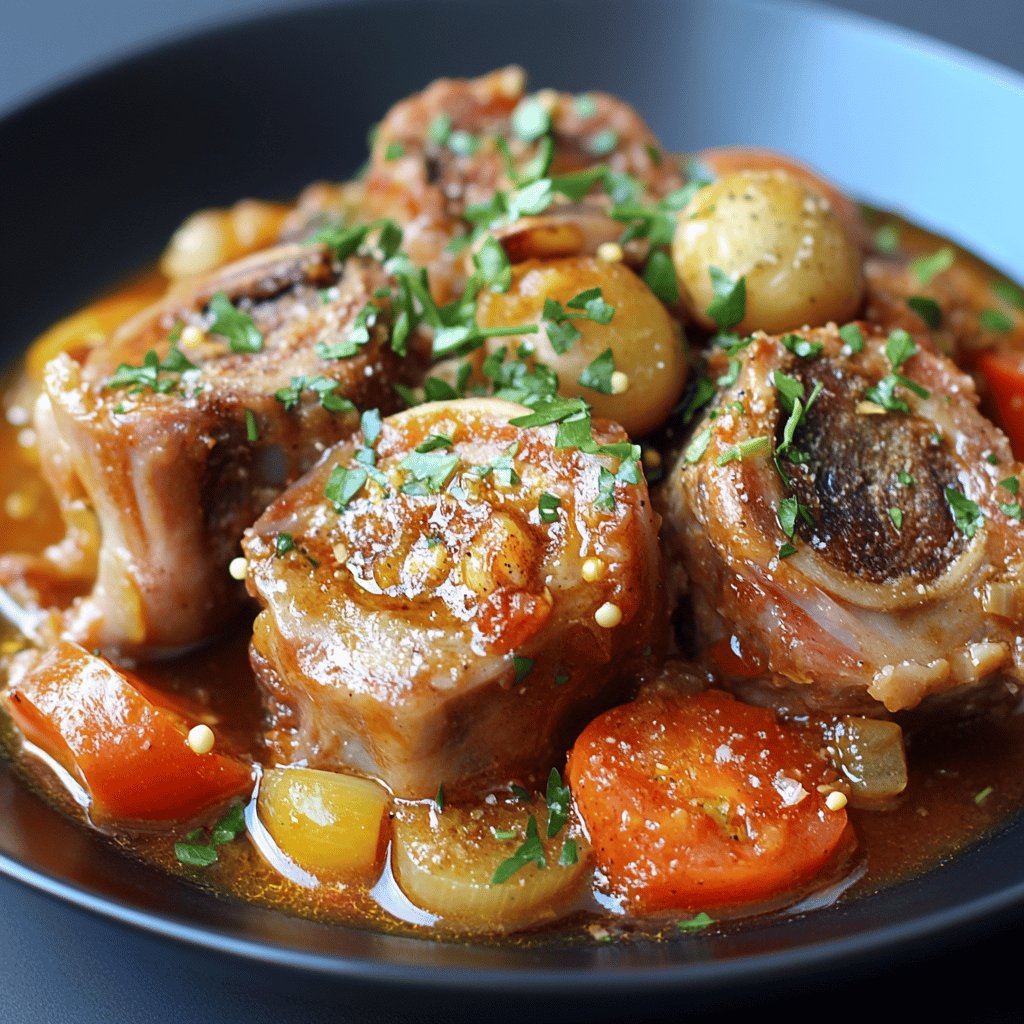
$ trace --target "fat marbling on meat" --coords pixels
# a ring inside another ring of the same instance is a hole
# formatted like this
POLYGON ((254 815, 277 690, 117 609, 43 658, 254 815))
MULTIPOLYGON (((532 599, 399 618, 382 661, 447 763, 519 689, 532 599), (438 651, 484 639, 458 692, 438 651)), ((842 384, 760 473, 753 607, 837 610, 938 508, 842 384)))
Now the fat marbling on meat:
POLYGON ((974 384, 950 360, 918 348, 901 329, 887 334, 863 324, 800 331, 783 337, 756 335, 744 348, 714 356, 709 371, 712 380, 736 360, 720 391, 671 470, 662 495, 670 560, 677 566, 677 587, 687 587, 693 633, 709 664, 746 695, 820 710, 884 715, 941 703, 963 710, 1020 681, 1024 662, 1024 529, 1016 494, 1022 468, 1012 457, 1006 437, 978 412, 974 384))
MULTIPOLYGON (((618 456, 556 446, 556 425, 516 426, 509 422, 532 411, 496 398, 424 404, 384 420, 342 444, 266 511, 244 538, 250 591, 263 606, 254 629, 251 658, 272 710, 272 759, 334 770, 354 769, 382 778, 399 797, 433 797, 442 783, 450 796, 474 787, 543 778, 564 752, 565 744, 590 716, 619 697, 661 645, 664 602, 659 599, 658 517, 652 511, 642 474, 609 480, 622 467, 618 456)), ((621 428, 595 422, 594 441, 631 449, 621 428)))

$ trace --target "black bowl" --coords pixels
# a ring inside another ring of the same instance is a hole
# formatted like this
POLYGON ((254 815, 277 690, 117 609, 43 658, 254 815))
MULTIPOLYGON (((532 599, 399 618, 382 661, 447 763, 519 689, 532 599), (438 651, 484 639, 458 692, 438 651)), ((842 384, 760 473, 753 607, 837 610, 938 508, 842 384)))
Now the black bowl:
MULTIPOLYGON (((0 344, 10 361, 36 332, 156 255, 176 223, 194 209, 247 196, 290 196, 311 179, 346 176, 363 160, 365 131, 391 102, 437 76, 477 73, 509 61, 526 65, 534 82, 570 89, 606 88, 634 101, 671 149, 742 142, 776 147, 810 161, 865 199, 901 210, 967 244, 1009 273, 1024 278, 1024 245, 1017 200, 1024 139, 1008 126, 1024 124, 1024 83, 975 58, 861 21, 808 8, 724 0, 669 0, 629 5, 603 0, 436 0, 378 0, 310 8, 249 21, 154 50, 53 93, 0 123, 4 176, 0 213, 6 243, 0 252, 0 344), (985 143, 998 131, 999 155, 985 143)), ((316 924, 216 897, 136 864, 59 816, 0 767, 0 871, 62 901, 45 913, 61 927, 154 961, 172 959, 213 1006, 222 977, 269 989, 328 993, 338 1009, 430 1007, 435 1014, 499 1012, 562 1020, 720 1006, 913 959, 1019 919, 1024 896, 1024 820, 1016 820, 947 863, 882 893, 822 911, 673 944, 563 945, 533 949, 436 943, 316 924)))

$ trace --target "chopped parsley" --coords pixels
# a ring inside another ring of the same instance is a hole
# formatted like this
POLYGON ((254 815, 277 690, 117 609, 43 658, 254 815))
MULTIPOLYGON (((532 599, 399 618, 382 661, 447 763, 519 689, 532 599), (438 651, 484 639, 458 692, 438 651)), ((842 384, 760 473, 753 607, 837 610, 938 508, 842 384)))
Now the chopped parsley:
POLYGON ((496 870, 491 880, 492 885, 502 884, 520 870, 529 864, 533 863, 540 869, 547 866, 535 816, 530 814, 527 824, 525 839, 512 856, 503 861, 496 870))
POLYGON ((667 305, 674 306, 680 302, 680 295, 674 267, 671 257, 661 249, 655 249, 648 259, 642 278, 657 298, 667 305))
POLYGON ((441 434, 430 434, 425 441, 415 447, 415 452, 423 454, 441 449, 452 448, 454 443, 450 436, 441 434))
POLYGON ((450 132, 446 142, 448 147, 456 156, 469 157, 474 156, 481 146, 481 140, 476 136, 464 130, 458 129, 450 132))
POLYGON ((1024 290, 1014 283, 1007 280, 996 280, 991 286, 992 293, 1007 304, 1019 310, 1024 311, 1024 290))
MULTIPOLYGON (((929 393, 925 388, 901 374, 893 372, 880 379, 876 384, 868 388, 864 395, 865 399, 889 411, 909 413, 910 408, 907 402, 897 394, 897 387, 904 387, 923 399, 928 399, 929 393)), ((897 328, 890 333, 886 345, 887 357, 894 371, 901 367, 906 361, 918 352, 918 348, 909 333, 902 329, 897 328)))
POLYGON ((402 485, 401 489, 404 494, 420 496, 439 492, 452 476, 460 462, 459 454, 437 451, 426 453, 413 452, 407 455, 399 465, 409 474, 411 480, 402 485))
POLYGON ((228 340, 231 351, 241 353, 257 353, 262 351, 264 339, 251 317, 237 308, 223 291, 214 294, 208 305, 208 311, 213 314, 213 320, 208 329, 210 333, 220 335, 228 340))
POLYGON ((537 507, 540 520, 545 523, 552 523, 558 521, 561 502, 560 498, 544 491, 539 497, 537 507))
POLYGON ((609 348, 599 355, 583 370, 578 379, 578 383, 583 387, 608 395, 613 394, 612 377, 615 370, 613 351, 609 348))
POLYGON ((470 471, 473 475, 483 478, 492 474, 499 485, 503 487, 511 487, 519 484, 520 478, 514 467, 513 458, 518 451, 519 443, 514 441, 507 449, 490 464, 472 467, 470 471))
POLYGON ((989 308, 981 311, 978 318, 979 324, 983 330, 994 333, 1008 333, 1013 330, 1014 323, 1012 318, 1003 311, 989 308))
POLYGON ((839 328, 839 336, 851 353, 859 353, 863 350, 865 341, 864 335, 858 324, 854 323, 849 323, 839 328))
POLYGON ((709 446, 712 434, 712 427, 708 426, 694 436, 685 450, 684 457, 688 464, 694 464, 700 461, 706 452, 709 446))
POLYGON ((547 833, 548 838, 555 838, 567 822, 571 798, 571 793, 569 787, 563 784, 561 776, 556 768, 552 768, 547 781, 545 798, 548 810, 547 833))
POLYGON ((798 519, 802 520, 809 526, 813 526, 813 519, 807 506, 802 504, 797 498, 792 496, 783 499, 779 502, 777 510, 777 520, 785 536, 791 540, 794 538, 798 519))
POLYGON ((927 286, 940 274, 951 268, 955 260, 955 252, 951 247, 945 246, 931 254, 918 257, 911 261, 909 267, 911 272, 922 286, 927 286))
POLYGON ((583 93, 574 97, 573 103, 574 111, 579 118, 586 120, 593 118, 597 113, 597 104, 596 99, 591 93, 583 93))
POLYGON ((365 467, 358 467, 348 468, 341 466, 334 466, 324 491, 325 497, 334 504, 335 510, 339 512, 345 509, 366 483, 369 478, 369 473, 365 467))
POLYGON ((681 932, 690 932, 702 930, 708 927, 714 923, 714 919, 709 916, 706 912, 700 912, 691 918, 677 922, 677 930, 681 932))
POLYGON ((245 418, 247 441, 254 442, 259 439, 259 429, 256 415, 253 410, 247 408, 244 410, 245 418))
POLYGON ((888 514, 893 524, 898 531, 902 529, 904 515, 902 510, 897 507, 890 507, 888 510, 888 514))
POLYGON ((899 250, 901 234, 899 225, 892 223, 882 224, 873 234, 873 245, 876 251, 885 254, 893 254, 899 250))
POLYGON ((512 660, 514 673, 514 684, 517 685, 523 682, 533 670, 535 659, 518 655, 514 655, 512 660))
POLYGON ((526 97, 520 101, 514 110, 511 117, 511 124, 514 131, 524 142, 535 142, 550 131, 552 126, 550 115, 547 111, 535 97, 526 97))
POLYGON ((286 411, 290 411, 298 405, 302 393, 307 390, 312 391, 317 397, 321 406, 329 412, 340 413, 354 412, 356 408, 351 401, 336 393, 339 383, 325 376, 318 375, 313 377, 298 376, 292 377, 289 385, 278 389, 275 393, 275 397, 284 407, 286 411))
POLYGON ((814 359, 821 355, 824 346, 821 341, 807 339, 798 334, 790 333, 781 337, 781 342, 786 349, 802 359, 814 359))
POLYGON ((401 142, 393 141, 386 146, 384 153, 384 160, 389 162, 402 157, 405 153, 405 147, 401 142))
POLYGON ((968 498, 955 488, 947 486, 944 490, 944 494, 952 512, 956 528, 962 532, 968 539, 972 539, 983 522, 984 516, 976 502, 968 498))
POLYGON ((715 462, 719 467, 734 461, 741 461, 748 457, 769 452, 772 446, 770 438, 766 435, 747 439, 727 449, 716 457, 715 462))
POLYGON ((730 330, 741 322, 746 314, 746 286, 745 277, 740 277, 735 281, 717 266, 710 266, 709 271, 714 297, 706 310, 707 315, 714 321, 720 331, 725 332, 730 330))
POLYGON ((691 422, 694 418, 697 412, 711 401, 715 394, 715 386, 706 375, 702 375, 697 380, 692 393, 682 411, 682 420, 684 424, 691 422))
POLYGON ((587 145, 587 149, 592 155, 599 156, 606 156, 615 151, 619 144, 619 138, 618 134, 614 129, 608 128, 598 132, 589 139, 587 145))
POLYGON ((445 796, 444 785, 442 781, 439 785, 435 798, 435 804, 438 810, 439 811, 443 811, 445 806, 445 796))
POLYGON ((204 842, 205 830, 197 829, 188 833, 185 841, 174 843, 174 850, 177 860, 184 865, 199 867, 207 867, 218 861, 219 857, 217 848, 232 841, 246 831, 243 806, 235 805, 211 828, 208 840, 204 842))
POLYGON ((920 317, 927 327, 933 330, 938 329, 942 323, 942 312, 937 302, 932 298, 925 296, 911 296, 906 301, 907 306, 920 317))
POLYGON ((452 119, 450 115, 446 113, 441 113, 432 121, 428 129, 428 137, 431 142, 438 146, 443 146, 447 143, 452 131, 452 119))
POLYGON ((173 391, 180 384, 180 375, 186 371, 199 369, 180 350, 176 344, 172 344, 165 359, 161 361, 155 350, 146 351, 141 367, 124 363, 120 364, 115 372, 105 383, 106 388, 127 388, 129 394, 135 394, 147 389, 163 394, 173 391))

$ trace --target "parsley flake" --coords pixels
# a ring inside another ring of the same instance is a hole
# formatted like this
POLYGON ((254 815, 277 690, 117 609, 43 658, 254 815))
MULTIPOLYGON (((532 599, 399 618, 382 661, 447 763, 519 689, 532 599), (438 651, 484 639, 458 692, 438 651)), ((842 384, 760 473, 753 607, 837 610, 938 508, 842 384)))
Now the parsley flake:
POLYGON ((781 342, 785 348, 800 358, 809 360, 817 358, 823 350, 824 344, 820 341, 807 339, 798 334, 791 333, 783 336, 781 342))
POLYGON ((441 490, 452 476, 460 462, 460 456, 456 453, 446 454, 440 451, 432 451, 428 453, 414 452, 406 456, 399 465, 412 477, 410 481, 401 486, 402 493, 418 496, 435 493, 441 490))
POLYGON ((726 273, 716 266, 710 266, 709 271, 714 297, 706 310, 707 315, 714 321, 720 331, 728 331, 740 323, 746 314, 746 284, 745 277, 741 277, 734 281, 726 273))
POLYGON ((714 923, 714 919, 709 916, 706 912, 700 912, 691 918, 677 922, 677 930, 681 932, 689 932, 698 931, 706 928, 714 923))
POLYGON ((945 246, 931 254, 918 257, 911 261, 909 266, 911 271, 922 286, 927 286, 940 274, 951 268, 955 260, 955 252, 951 247, 945 246))
POLYGON ((496 870, 491 880, 492 885, 502 884, 524 867, 532 863, 539 869, 546 868, 546 863, 543 848, 539 835, 535 815, 530 815, 527 823, 525 840, 512 856, 503 861, 496 870))
POLYGON ((232 841, 246 831, 243 806, 235 805, 211 828, 208 842, 201 842, 205 831, 199 828, 187 834, 185 842, 175 842, 174 847, 175 856, 180 863, 190 866, 207 867, 218 861, 219 856, 216 848, 232 841))
POLYGON ((599 355, 583 370, 578 379, 578 383, 583 387, 608 395, 613 394, 612 377, 615 370, 613 351, 609 348, 599 355))
POLYGON ((863 350, 865 341, 864 335, 858 324, 854 323, 849 323, 839 328, 839 336, 851 353, 859 353, 863 350))
POLYGON ((563 785, 561 776, 556 768, 552 768, 548 777, 545 797, 548 811, 547 834, 548 838, 555 838, 567 822, 571 798, 571 793, 568 785, 563 785))
POLYGON ((893 524, 898 531, 902 529, 904 515, 902 510, 897 507, 890 507, 888 510, 888 514, 893 524))
POLYGON ((559 517, 558 511, 562 502, 559 497, 543 491, 539 497, 537 507, 540 520, 545 523, 552 523, 558 521, 559 517))
POLYGON ((906 301, 907 306, 922 319, 929 329, 938 329, 942 323, 942 314, 941 309, 935 300, 926 296, 911 296, 906 301))
POLYGON ((876 251, 885 254, 893 254, 898 251, 900 244, 900 226, 893 223, 882 224, 873 234, 873 245, 876 251))
POLYGON ((955 488, 946 486, 943 491, 952 512, 955 525, 968 539, 972 539, 983 522, 984 516, 976 502, 968 498, 955 488))
POLYGON ((209 332, 220 335, 228 340, 231 351, 241 353, 257 353, 262 351, 264 339, 251 317, 237 308, 223 291, 214 294, 207 305, 214 318, 209 327, 209 332))
POLYGON ((551 130, 551 119, 548 112, 535 97, 526 97, 520 101, 512 113, 511 122, 513 130, 523 141, 530 142, 536 141, 551 130))
POLYGON ((656 249, 651 254, 646 265, 643 276, 644 281, 657 298, 667 305, 674 306, 678 304, 680 300, 678 284, 673 263, 670 256, 661 249, 656 249))
POLYGON ((324 491, 324 496, 334 504, 336 511, 341 512, 361 490, 369 478, 369 473, 365 467, 348 468, 341 466, 334 466, 324 491))
POLYGON ((1013 330, 1014 323, 1012 318, 1003 311, 994 309, 983 309, 978 316, 979 324, 983 330, 994 333, 1008 333, 1013 330))

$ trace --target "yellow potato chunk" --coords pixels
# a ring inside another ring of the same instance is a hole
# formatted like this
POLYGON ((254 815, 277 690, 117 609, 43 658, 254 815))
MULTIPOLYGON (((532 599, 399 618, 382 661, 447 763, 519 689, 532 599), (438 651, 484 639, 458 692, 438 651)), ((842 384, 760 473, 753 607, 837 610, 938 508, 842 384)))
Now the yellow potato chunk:
MULTIPOLYGON (((478 321, 484 328, 542 322, 545 299, 553 299, 574 316, 581 312, 567 306, 572 299, 585 291, 600 288, 603 301, 615 309, 607 324, 583 318, 570 321, 581 334, 564 352, 557 352, 544 330, 521 339, 534 346, 534 358, 558 373, 561 394, 583 398, 593 406, 594 415, 620 423, 631 436, 643 436, 663 422, 681 393, 688 374, 681 330, 646 284, 627 266, 590 257, 576 257, 543 261, 531 260, 515 266, 510 290, 499 294, 485 289, 478 298, 478 321), (615 377, 609 382, 611 394, 579 382, 590 364, 610 350, 615 377)), ((520 341, 505 338, 492 341, 491 351, 509 343, 514 351, 520 341)))
POLYGON ((372 878, 380 864, 383 828, 390 797, 380 784, 364 778, 305 768, 272 768, 263 773, 257 804, 260 819, 279 849, 296 864, 321 879, 372 878))
POLYGON ((512 801, 475 808, 446 806, 442 812, 432 803, 405 803, 398 808, 395 818, 391 861, 398 884, 413 903, 443 918, 447 924, 507 932, 554 920, 570 910, 585 872, 590 848, 578 830, 566 825, 552 838, 547 835, 545 806, 539 799, 529 806, 512 801), (527 851, 540 852, 545 866, 522 852, 525 845, 527 851), (518 855, 520 866, 509 872, 518 855))
POLYGON ((673 242, 673 260, 684 297, 693 317, 707 328, 719 327, 708 311, 715 297, 711 271, 714 266, 733 282, 745 278, 746 306, 742 321, 730 327, 743 335, 759 329, 772 333, 852 319, 858 310, 863 290, 861 253, 848 228, 825 196, 812 190, 786 170, 747 170, 734 172, 699 190, 680 214, 673 242))

